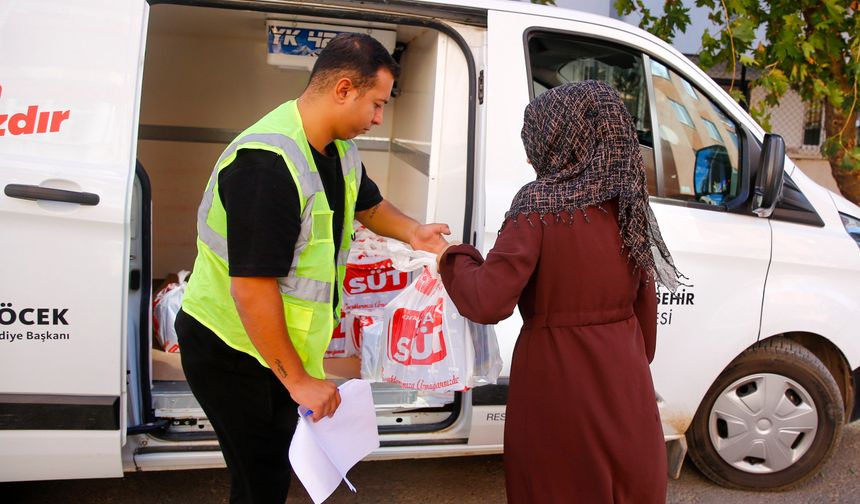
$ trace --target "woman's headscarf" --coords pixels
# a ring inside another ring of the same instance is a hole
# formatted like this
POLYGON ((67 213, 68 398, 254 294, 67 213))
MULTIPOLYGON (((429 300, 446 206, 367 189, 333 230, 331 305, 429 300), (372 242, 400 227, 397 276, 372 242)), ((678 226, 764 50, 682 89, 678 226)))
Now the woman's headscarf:
POLYGON ((671 256, 663 240, 648 200, 645 169, 633 121, 620 97, 612 87, 600 81, 585 81, 561 85, 542 94, 525 108, 522 138, 528 158, 537 174, 537 180, 525 185, 515 197, 506 217, 536 213, 542 217, 551 214, 559 218, 562 212, 572 213, 614 198, 618 199, 620 232, 625 250, 638 268, 674 292, 683 277, 675 267, 671 256))

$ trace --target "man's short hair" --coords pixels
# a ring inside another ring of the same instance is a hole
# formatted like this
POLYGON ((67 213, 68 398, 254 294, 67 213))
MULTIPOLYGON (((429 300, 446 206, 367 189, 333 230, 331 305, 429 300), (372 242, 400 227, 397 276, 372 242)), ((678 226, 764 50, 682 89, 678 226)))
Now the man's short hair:
POLYGON ((399 76, 400 68, 397 63, 381 43, 369 35, 358 33, 341 33, 329 41, 327 45, 320 53, 311 73, 308 86, 315 90, 322 90, 344 77, 348 77, 361 94, 376 84, 377 72, 382 68, 388 70, 395 79, 399 76))

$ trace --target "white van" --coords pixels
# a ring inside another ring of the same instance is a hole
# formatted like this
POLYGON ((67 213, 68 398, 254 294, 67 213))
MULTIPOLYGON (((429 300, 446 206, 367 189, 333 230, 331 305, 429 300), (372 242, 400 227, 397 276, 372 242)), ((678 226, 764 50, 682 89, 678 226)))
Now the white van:
MULTIPOLYGON (((532 176, 519 136, 524 106, 537 94, 567 81, 601 78, 619 90, 636 122, 655 212, 677 264, 692 285, 673 294, 660 292, 658 348, 652 368, 673 475, 677 475, 687 450, 704 473, 720 484, 757 489, 784 488, 816 473, 838 443, 843 423, 855 419, 860 361, 860 208, 812 182, 785 156, 780 137, 769 136, 709 77, 674 49, 645 32, 615 20, 567 10, 506 1, 338 1, 314 4, 287 0, 7 0, 0 5, 0 221, 4 239, 0 248, 0 480, 118 477, 125 471, 222 467, 224 463, 212 430, 189 390, 175 355, 152 348, 152 292, 168 275, 191 267, 195 254, 195 212, 214 161, 236 133, 279 104, 298 95, 308 80, 307 64, 269 56, 277 33, 280 43, 314 45, 335 31, 387 32, 403 70, 383 123, 358 140, 364 162, 386 198, 418 220, 448 222, 456 237, 489 251, 514 193, 532 176)), ((387 384, 373 385, 382 444, 372 459, 501 453, 508 366, 498 384, 451 395, 424 394, 387 384)), ((495 327, 507 363, 521 322, 517 314, 495 327)), ((570 400, 576 400, 578 384, 570 383, 570 400)))

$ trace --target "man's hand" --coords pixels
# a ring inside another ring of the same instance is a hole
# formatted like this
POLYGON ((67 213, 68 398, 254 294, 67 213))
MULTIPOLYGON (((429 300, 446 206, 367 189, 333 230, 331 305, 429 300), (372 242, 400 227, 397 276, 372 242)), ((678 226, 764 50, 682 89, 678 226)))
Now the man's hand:
POLYGON ((294 382, 290 382, 287 386, 291 396, 298 404, 312 411, 312 418, 315 423, 326 416, 332 417, 342 401, 337 387, 333 382, 326 380, 321 380, 305 374, 302 377, 298 378, 294 382))
POLYGON ((402 213, 388 201, 384 200, 377 205, 367 210, 356 212, 356 218, 374 233, 408 243, 416 250, 420 250, 437 253, 443 249, 448 243, 442 236, 452 234, 447 224, 422 224, 402 213))
POLYGON ((276 278, 267 277, 231 277, 231 293, 244 327, 252 343, 269 365, 272 371, 297 403, 313 411, 313 420, 316 421, 326 416, 332 416, 340 403, 340 397, 335 384, 329 381, 317 379, 308 375, 291 341, 285 324, 283 303, 276 278))
POLYGON ((443 236, 452 234, 447 224, 431 223, 416 226, 409 241, 411 247, 416 250, 421 250, 437 254, 446 248, 449 244, 443 236))

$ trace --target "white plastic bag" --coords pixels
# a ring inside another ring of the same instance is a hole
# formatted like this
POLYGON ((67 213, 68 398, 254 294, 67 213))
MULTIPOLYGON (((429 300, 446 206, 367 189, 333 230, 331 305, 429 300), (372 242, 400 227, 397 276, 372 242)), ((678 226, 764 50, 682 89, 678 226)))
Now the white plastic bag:
POLYGON ((358 313, 381 320, 383 307, 393 299, 409 284, 410 276, 409 272, 396 270, 388 256, 386 243, 391 240, 374 234, 363 226, 356 226, 356 236, 348 258, 343 288, 342 310, 340 324, 335 329, 325 355, 326 358, 361 356, 364 352, 361 344, 363 327, 356 317, 358 313))
POLYGON ((379 353, 380 343, 383 339, 385 325, 384 324, 382 312, 365 312, 355 311, 354 333, 356 333, 356 347, 360 349, 361 365, 360 370, 362 379, 370 381, 381 381, 381 376, 379 370, 379 353))
POLYGON ((175 331, 174 324, 178 312, 181 308, 182 299, 187 284, 186 280, 190 272, 184 269, 178 273, 178 281, 170 284, 158 293, 153 303, 154 334, 158 343, 165 352, 172 353, 179 352, 178 338, 175 331))
POLYGON ((332 337, 325 353, 325 358, 338 358, 347 357, 356 354, 351 349, 349 342, 352 338, 352 316, 341 311, 341 316, 340 323, 335 328, 333 332, 332 337))
POLYGON ((472 369, 467 384, 472 388, 483 385, 496 384, 503 365, 497 338, 493 326, 480 324, 467 319, 466 321, 468 332, 471 338, 473 363, 472 369))
POLYGON ((442 391, 462 391, 467 389, 472 363, 470 346, 471 342, 466 333, 466 322, 453 305, 444 290, 441 279, 426 265, 414 282, 384 308, 385 330, 384 347, 379 354, 379 373, 382 381, 393 383, 408 389, 442 391))
POLYGON ((357 310, 380 310, 402 291, 409 284, 410 276, 407 270, 395 267, 388 252, 388 243, 396 241, 378 236, 362 226, 356 229, 356 238, 351 249, 347 263, 343 289, 343 310, 347 313, 357 310))
POLYGON ((436 269, 435 254, 414 250, 400 242, 390 241, 383 244, 373 243, 369 247, 385 247, 395 269, 406 271, 422 270, 411 284, 385 307, 385 336, 377 347, 379 363, 375 374, 383 381, 396 383, 405 388, 436 392, 459 391, 496 382, 501 371, 502 363, 497 339, 492 327, 475 323, 463 318, 445 291, 436 269))

